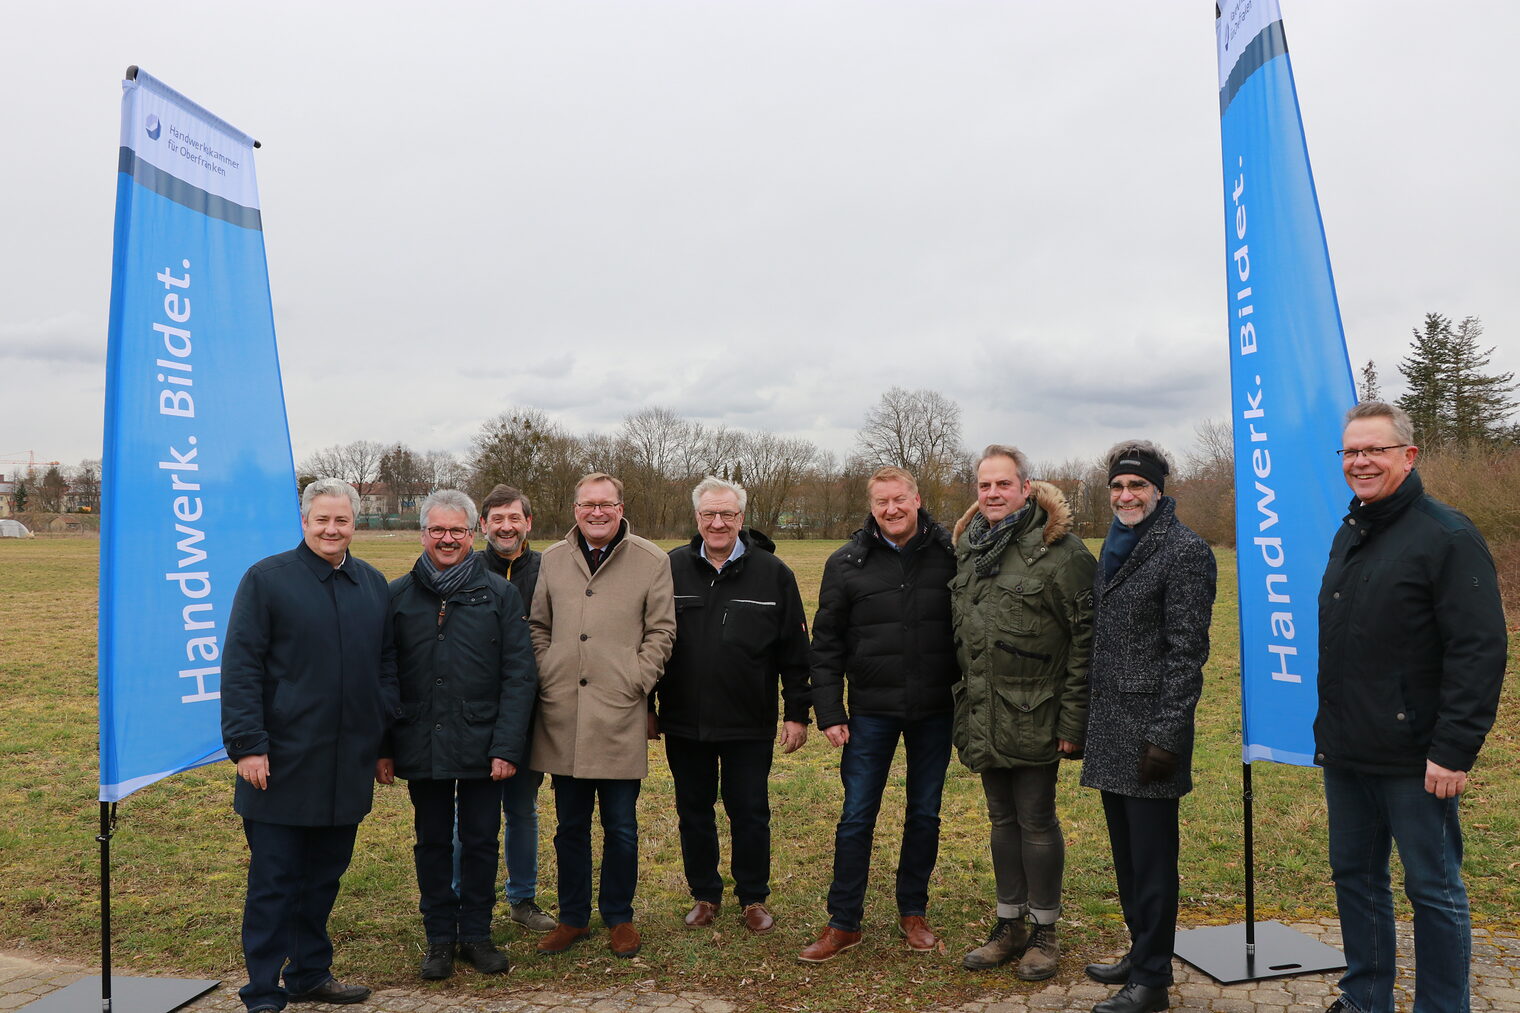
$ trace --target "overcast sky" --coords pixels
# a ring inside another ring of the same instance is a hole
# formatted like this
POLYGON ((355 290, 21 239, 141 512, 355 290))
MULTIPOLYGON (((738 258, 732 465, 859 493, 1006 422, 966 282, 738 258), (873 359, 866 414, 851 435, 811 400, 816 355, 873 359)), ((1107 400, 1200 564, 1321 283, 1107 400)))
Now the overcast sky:
MULTIPOLYGON (((1212 3, 819 0, 297 4, 266 1, 254 7, 197 3, 33 3, 7 8, 0 63, 10 97, 0 110, 0 473, 27 450, 69 464, 100 453, 121 75, 134 63, 264 142, 256 157, 276 322, 295 456, 358 437, 462 452, 482 420, 510 407, 537 406, 574 431, 613 429, 625 413, 655 403, 692 418, 800 436, 845 453, 866 409, 891 385, 936 388, 962 405, 967 446, 1011 440, 1043 462, 1096 454, 1122 436, 1149 435, 1182 452, 1201 419, 1229 417, 1218 99, 1212 3)), ((1520 3, 1281 0, 1352 363, 1375 359, 1391 394, 1411 331, 1429 311, 1482 317, 1499 367, 1520 371, 1520 287, 1515 280, 1517 90, 1512 73, 1520 3)))

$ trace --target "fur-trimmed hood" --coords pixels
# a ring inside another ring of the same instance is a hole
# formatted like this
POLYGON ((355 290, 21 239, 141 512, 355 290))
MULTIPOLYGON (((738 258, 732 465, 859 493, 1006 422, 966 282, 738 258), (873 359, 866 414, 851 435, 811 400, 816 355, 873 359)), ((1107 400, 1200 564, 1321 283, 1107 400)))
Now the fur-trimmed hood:
MULTIPOLYGON (((1047 520, 1042 533, 1042 540, 1045 545, 1052 545, 1072 530, 1072 511, 1063 494, 1057 487, 1047 482, 1031 481, 1030 498, 1045 512, 1047 520)), ((978 506, 974 501, 954 525, 952 539, 954 544, 959 544, 961 536, 978 510, 978 506)))

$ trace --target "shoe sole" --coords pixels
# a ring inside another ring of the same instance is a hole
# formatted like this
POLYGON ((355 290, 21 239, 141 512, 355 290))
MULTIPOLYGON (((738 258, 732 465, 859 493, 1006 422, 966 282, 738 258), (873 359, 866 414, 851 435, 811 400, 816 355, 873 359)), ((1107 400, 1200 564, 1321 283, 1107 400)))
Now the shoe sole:
POLYGON ((549 932, 555 927, 555 923, 551 923, 541 928, 520 920, 513 918, 511 921, 515 924, 529 931, 541 934, 549 932))
POLYGON ((642 946, 641 944, 628 951, 611 950, 614 956, 625 959, 630 959, 637 956, 641 952, 642 946))
POLYGON ((540 955, 553 955, 566 952, 587 938, 587 935, 582 935, 574 938, 563 947, 555 949, 547 949, 540 947, 536 948, 536 952, 540 955))
POLYGON ((976 971, 991 970, 1005 966, 1022 956, 1021 954, 1011 954, 1002 960, 990 962, 975 960, 968 954, 961 963, 964 969, 976 971))
POLYGON ((752 934, 759 935, 764 935, 774 931, 775 927, 774 922, 766 928, 760 929, 751 928, 746 922, 741 921, 741 925, 752 934))
POLYGON ((812 963, 817 964, 826 962, 833 959, 842 953, 859 945, 864 940, 860 940, 845 945, 839 948, 833 953, 826 957, 807 957, 800 954, 797 959, 801 962, 812 963))
POLYGON ((1029 974, 1020 969, 1015 972, 1017 977, 1021 980, 1026 981, 1041 981, 1053 977, 1057 972, 1058 968, 1053 967, 1048 970, 1037 974, 1029 974))

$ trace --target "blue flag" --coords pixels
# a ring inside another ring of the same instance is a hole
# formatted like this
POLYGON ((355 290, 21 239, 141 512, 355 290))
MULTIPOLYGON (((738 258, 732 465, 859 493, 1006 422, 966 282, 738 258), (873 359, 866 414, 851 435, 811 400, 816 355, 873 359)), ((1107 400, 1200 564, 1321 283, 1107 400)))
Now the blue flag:
POLYGON ((1312 721, 1317 708, 1317 595, 1331 540, 1349 496, 1334 452, 1340 445, 1343 413, 1354 403, 1354 388, 1277 0, 1233 0, 1216 7, 1222 139, 1226 257, 1235 460, 1237 553, 1239 568, 1244 759, 1308 765, 1313 762, 1312 721))
POLYGON ((300 539, 298 503, 275 341, 251 138, 135 68, 124 81, 107 366, 103 464, 99 634, 100 799, 109 803, 170 774, 225 758, 220 735, 220 653, 232 600, 241 575, 253 561, 295 545, 300 539))

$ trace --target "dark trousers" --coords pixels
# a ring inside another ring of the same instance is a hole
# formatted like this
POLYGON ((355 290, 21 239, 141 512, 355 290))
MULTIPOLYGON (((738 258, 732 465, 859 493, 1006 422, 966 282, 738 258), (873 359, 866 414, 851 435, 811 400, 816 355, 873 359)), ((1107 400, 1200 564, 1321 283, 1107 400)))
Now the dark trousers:
POLYGON ((766 901, 769 893, 770 845, 770 810, 768 800, 768 777, 771 769, 773 749, 770 739, 711 742, 666 735, 666 753, 674 783, 684 870, 692 898, 716 904, 722 900, 723 884, 719 872, 719 846, 714 807, 720 792, 731 830, 731 871, 740 906, 766 901))
POLYGON ((339 882, 351 859, 358 824, 342 826, 291 826, 244 819, 243 826, 251 854, 242 930, 242 941, 249 982, 238 994, 247 1007, 266 1003, 283 1009, 288 994, 307 991, 330 979, 333 950, 326 925, 339 889, 339 882), (285 986, 280 984, 282 968, 285 986))
POLYGON ((1179 799, 1132 798, 1103 790, 1101 795, 1107 824, 1122 911, 1131 939, 1131 982, 1150 987, 1166 987, 1172 983, 1172 964, 1178 906, 1179 799))
POLYGON ((489 940, 494 897, 494 884, 497 870, 501 785, 487 778, 470 779, 414 779, 407 782, 414 809, 414 858, 424 927, 428 943, 489 940), (460 843, 460 872, 457 893, 453 883, 453 841, 456 816, 460 843))
POLYGON ((904 742, 906 758, 906 809, 896 877, 896 900, 900 916, 926 915, 929 880, 938 858, 941 798, 952 744, 952 714, 944 713, 911 720, 855 714, 848 721, 850 738, 841 751, 840 772, 844 790, 843 810, 836 831, 833 878, 828 895, 829 924, 840 931, 859 932, 877 817, 899 739, 904 742))
POLYGON ((636 806, 641 784, 639 779, 586 779, 556 774, 552 778, 557 824, 554 840, 558 869, 559 920, 566 925, 585 928, 590 922, 592 869, 591 824, 593 811, 599 802, 603 837, 603 856, 597 906, 607 927, 632 921, 633 902, 637 881, 637 851, 638 835, 636 806))

